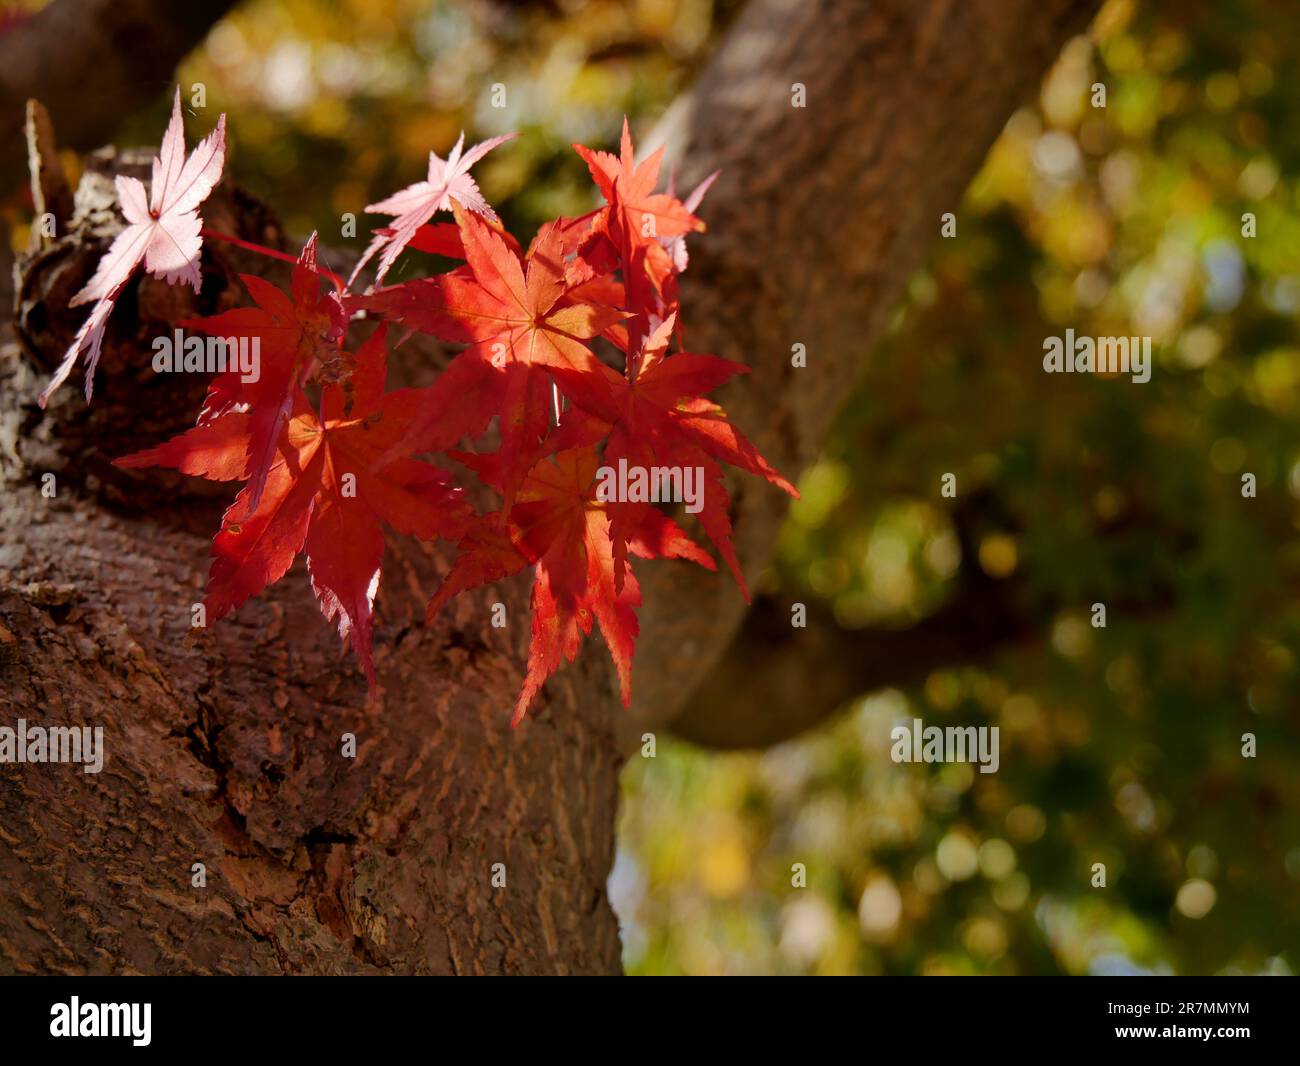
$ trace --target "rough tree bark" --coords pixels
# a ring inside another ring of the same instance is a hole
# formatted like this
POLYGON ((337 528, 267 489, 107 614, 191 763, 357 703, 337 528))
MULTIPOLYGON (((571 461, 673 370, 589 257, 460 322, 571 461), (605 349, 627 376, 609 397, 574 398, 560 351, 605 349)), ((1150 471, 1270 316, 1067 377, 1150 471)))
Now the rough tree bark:
MULTIPOLYGON (((142 280, 119 306, 89 412, 69 387, 44 415, 33 398, 80 318, 65 307, 116 223, 104 177, 93 172, 81 187, 72 230, 28 262, 19 293, 23 347, 4 345, 0 413, 0 723, 102 724, 109 755, 98 777, 69 766, 0 767, 0 970, 7 972, 610 973, 619 971, 618 928, 603 891, 612 857, 619 766, 642 730, 668 724, 726 646, 744 607, 728 582, 667 563, 648 566, 633 713, 619 707, 603 648, 593 648, 555 677, 527 724, 512 733, 507 724, 527 642, 526 581, 460 598, 433 627, 423 624, 423 606, 448 562, 446 548, 390 538, 375 638, 380 695, 369 703, 355 664, 320 618, 300 565, 272 590, 196 638, 190 631, 190 604, 199 598, 220 501, 184 482, 116 474, 106 460, 159 438, 195 412, 196 398, 142 370, 141 342, 177 317, 226 305, 237 260, 208 248, 200 301, 142 280), (489 627, 490 603, 505 601, 512 626, 489 627), (339 757, 342 733, 357 735, 358 758, 339 757), (192 863, 207 865, 207 888, 190 888, 192 863), (56 474, 57 497, 41 497, 41 474, 56 474), (494 863, 505 864, 506 888, 490 886, 494 863)), ((900 290, 1013 107, 1029 93, 1068 36, 1084 28, 1094 0, 757 0, 741 17, 691 95, 667 120, 664 134, 695 176, 720 165, 727 173, 706 202, 710 232, 696 241, 684 299, 695 346, 745 360, 754 370, 724 397, 736 420, 787 474, 808 462, 900 290), (807 344, 808 368, 790 368, 792 343, 807 344), (792 83, 806 85, 807 108, 791 108, 792 83)), ((782 516, 783 500, 763 485, 736 483, 737 546, 751 578, 764 563, 782 516)), ((274 223, 236 193, 224 192, 213 224, 274 241, 274 223)), ((100 170, 139 162, 102 157, 100 170)))

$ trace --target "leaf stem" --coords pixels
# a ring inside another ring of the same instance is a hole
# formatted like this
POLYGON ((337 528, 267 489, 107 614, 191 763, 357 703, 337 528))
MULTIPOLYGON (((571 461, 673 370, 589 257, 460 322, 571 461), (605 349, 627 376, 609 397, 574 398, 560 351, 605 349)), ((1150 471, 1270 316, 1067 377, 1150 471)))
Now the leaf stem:
MULTIPOLYGON (((262 255, 296 265, 300 262, 295 256, 204 227, 201 231, 201 236, 225 242, 262 255)), ((317 266, 316 272, 330 279, 338 292, 346 291, 347 285, 343 278, 327 268, 317 266)))

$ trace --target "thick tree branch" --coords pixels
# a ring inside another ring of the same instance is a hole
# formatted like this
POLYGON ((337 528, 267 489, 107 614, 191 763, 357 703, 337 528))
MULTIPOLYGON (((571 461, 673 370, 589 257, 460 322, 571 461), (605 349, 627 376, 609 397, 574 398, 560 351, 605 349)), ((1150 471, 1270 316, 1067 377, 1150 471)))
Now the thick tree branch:
POLYGON ((1004 646, 1035 635, 1027 614, 1015 605, 1015 583, 986 580, 972 582, 935 613, 905 630, 845 630, 825 606, 808 602, 807 628, 792 629, 790 603, 766 597, 756 600, 728 651, 696 691, 682 716, 672 726, 674 733, 701 746, 720 749, 761 748, 789 739, 825 721, 855 697, 887 687, 919 683, 934 669, 979 659, 1004 646))
MULTIPOLYGON (((990 490, 964 499, 954 511, 953 524, 964 562, 950 597, 933 613, 905 629, 844 629, 824 603, 806 602, 807 628, 793 628, 789 599, 763 597, 755 603, 736 636, 672 726, 673 733, 702 746, 720 749, 762 748, 795 737, 831 718, 855 698, 888 687, 903 687, 920 683, 934 670, 986 659, 999 651, 1038 646, 1046 635, 1044 621, 1063 608, 1089 606, 1030 597, 1020 576, 997 580, 981 570, 977 561, 980 538, 988 528, 1021 532, 990 490)), ((1154 515, 1135 507, 1095 530, 1098 547, 1138 538, 1181 553, 1195 550, 1196 533, 1167 527, 1154 515)), ((1158 581, 1147 587, 1107 598, 1116 616, 1131 619, 1167 614, 1174 602, 1173 589, 1158 581)))
POLYGON ((951 517, 963 564, 950 597, 938 610, 908 628, 845 630, 824 602, 805 602, 806 628, 793 628, 790 602, 780 597, 764 597, 755 603, 736 636, 672 727, 675 734, 708 748, 761 748, 790 738, 821 723, 857 696, 889 686, 904 686, 924 679, 933 669, 978 659, 1005 645, 1034 636, 1034 615, 1017 580, 997 580, 982 572, 977 563, 979 537, 990 523, 1006 529, 1007 518, 992 495, 984 492, 960 500, 951 517))

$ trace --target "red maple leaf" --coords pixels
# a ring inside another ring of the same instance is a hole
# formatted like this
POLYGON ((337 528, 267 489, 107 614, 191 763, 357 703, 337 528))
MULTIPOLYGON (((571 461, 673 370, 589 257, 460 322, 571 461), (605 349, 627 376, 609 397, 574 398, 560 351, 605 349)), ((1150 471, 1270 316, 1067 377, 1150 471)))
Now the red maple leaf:
POLYGON ((626 291, 626 307, 634 315, 628 325, 631 349, 639 348, 642 337, 676 309, 675 274, 685 267, 685 234, 706 229, 704 223, 692 213, 716 173, 693 195, 690 207, 670 192, 656 193, 663 151, 659 149, 637 166, 628 124, 625 116, 619 157, 576 144, 572 147, 582 157, 606 201, 606 207, 597 212, 580 249, 581 256, 603 272, 620 267, 626 291))
POLYGON ((353 300, 356 306, 378 311, 410 328, 467 346, 429 389, 427 402, 413 426, 410 447, 416 451, 444 449, 464 438, 480 435, 493 415, 499 416, 507 498, 541 438, 550 429, 552 379, 570 398, 586 397, 590 404, 607 404, 610 400, 603 367, 586 343, 627 316, 607 303, 590 303, 573 296, 596 280, 587 263, 566 259, 564 251, 570 230, 556 222, 545 228, 522 259, 490 224, 456 205, 456 216, 467 266, 438 277, 413 281, 353 300))
MULTIPOLYGON (((574 442, 606 435, 605 462, 615 468, 621 460, 630 468, 699 469, 702 479, 700 523, 727 563, 747 600, 750 596, 731 542, 730 502, 719 461, 758 475, 798 499, 797 489, 768 463, 742 432, 729 422, 724 410, 703 396, 748 367, 713 355, 683 352, 667 356, 667 347, 676 322, 672 314, 647 339, 628 375, 619 375, 603 367, 613 403, 592 403, 589 398, 579 401, 591 422, 579 415, 571 417, 564 433, 574 442)), ((615 509, 616 574, 621 580, 623 555, 621 514, 615 509)))
POLYGON ((323 372, 326 380, 342 376, 344 356, 341 345, 349 318, 336 292, 322 293, 317 261, 317 234, 311 234, 294 268, 289 294, 256 275, 240 275, 256 306, 238 308, 205 318, 181 321, 180 326, 196 329, 231 342, 257 343, 259 356, 257 380, 246 381, 236 369, 214 376, 198 420, 201 425, 238 406, 247 406, 250 412, 248 432, 250 499, 256 508, 278 448, 280 437, 291 416, 296 391, 314 375, 323 372))
MULTIPOLYGON (((460 554, 430 603, 428 613, 431 620, 451 597, 474 586, 501 579, 534 564, 531 638, 526 676, 516 703, 512 724, 520 722, 537 692, 563 661, 572 662, 594 623, 599 626, 619 675, 621 699, 626 707, 631 700, 631 662, 638 624, 634 610, 642 603, 639 587, 629 566, 623 579, 616 582, 610 518, 606 505, 596 499, 594 482, 599 460, 593 447, 567 449, 540 459, 523 475, 510 508, 478 518, 459 545, 460 554)), ((714 570, 713 560, 661 511, 647 505, 630 511, 624 518, 626 544, 631 553, 644 558, 684 558, 714 570)), ((486 482, 503 491, 505 472, 500 453, 479 456, 459 455, 486 482)))
MULTIPOLYGON (((372 606, 378 585, 384 545, 382 524, 422 538, 462 536, 471 511, 446 470, 407 457, 383 460, 404 433, 421 399, 417 389, 384 393, 386 374, 385 327, 378 328, 355 355, 350 412, 343 386, 329 383, 321 389, 320 415, 312 408, 301 386, 293 389, 289 417, 278 439, 259 499, 254 499, 250 482, 225 512, 212 548, 213 560, 204 604, 214 622, 281 578, 300 552, 305 553, 312 586, 326 619, 337 620, 341 637, 349 639, 373 688, 375 678, 371 653, 372 606)), ((248 479, 254 433, 259 432, 254 413, 229 409, 160 446, 116 460, 120 468, 165 466, 217 481, 248 479)))
POLYGON ((653 192, 659 178, 663 149, 658 149, 639 165, 635 165, 633 145, 626 116, 623 125, 619 157, 576 144, 572 147, 586 163, 592 176, 605 199, 614 209, 608 225, 622 240, 617 242, 628 248, 662 247, 659 238, 670 238, 705 229, 705 224, 672 194, 653 192))

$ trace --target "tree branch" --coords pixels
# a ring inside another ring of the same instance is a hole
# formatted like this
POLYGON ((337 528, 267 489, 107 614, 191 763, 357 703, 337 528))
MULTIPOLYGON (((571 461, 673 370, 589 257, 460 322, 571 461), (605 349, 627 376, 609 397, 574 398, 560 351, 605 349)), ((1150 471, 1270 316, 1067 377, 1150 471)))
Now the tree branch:
MULTIPOLYGON (((964 499, 952 516, 964 564, 952 595, 942 607, 908 628, 846 630, 823 603, 807 602, 807 627, 792 628, 790 601, 775 596, 758 599, 734 639, 671 728, 677 736, 705 747, 720 749, 762 748, 790 739, 830 719, 855 698, 888 687, 903 687, 919 683, 935 670, 981 660, 1000 650, 1038 644, 1045 634, 1043 621, 1068 605, 1052 599, 1030 600, 1023 579, 993 579, 978 567, 979 538, 989 526, 1021 532, 990 490, 964 499)), ((1197 534, 1164 526, 1157 516, 1137 507, 1095 531, 1098 538, 1114 543, 1136 536, 1181 553, 1194 550, 1197 534)), ((1108 596, 1110 609, 1128 619, 1167 614, 1175 602, 1174 590, 1158 582, 1120 597, 1108 596)))
POLYGON ((674 734, 705 747, 723 749, 762 748, 784 741, 825 721, 854 698, 887 687, 918 683, 935 669, 979 659, 998 648, 1035 635, 1025 615, 1015 606, 1014 582, 989 582, 989 588, 965 590, 934 614, 904 630, 844 630, 823 605, 808 603, 807 629, 792 629, 790 603, 766 598, 756 601, 727 653, 693 695, 683 715, 671 726, 674 734))
POLYGON ((763 597, 755 603, 728 649, 693 695, 689 705, 672 726, 674 734, 705 747, 729 749, 766 747, 800 734, 827 719, 854 698, 889 686, 903 686, 922 681, 932 670, 982 658, 998 648, 1036 635, 1033 619, 1037 616, 1026 603, 1020 581, 989 578, 977 564, 979 535, 991 521, 1003 529, 1009 524, 997 501, 986 491, 963 499, 951 516, 963 564, 951 596, 938 610, 908 628, 846 630, 823 602, 806 602, 806 628, 794 628, 788 598, 763 597))

